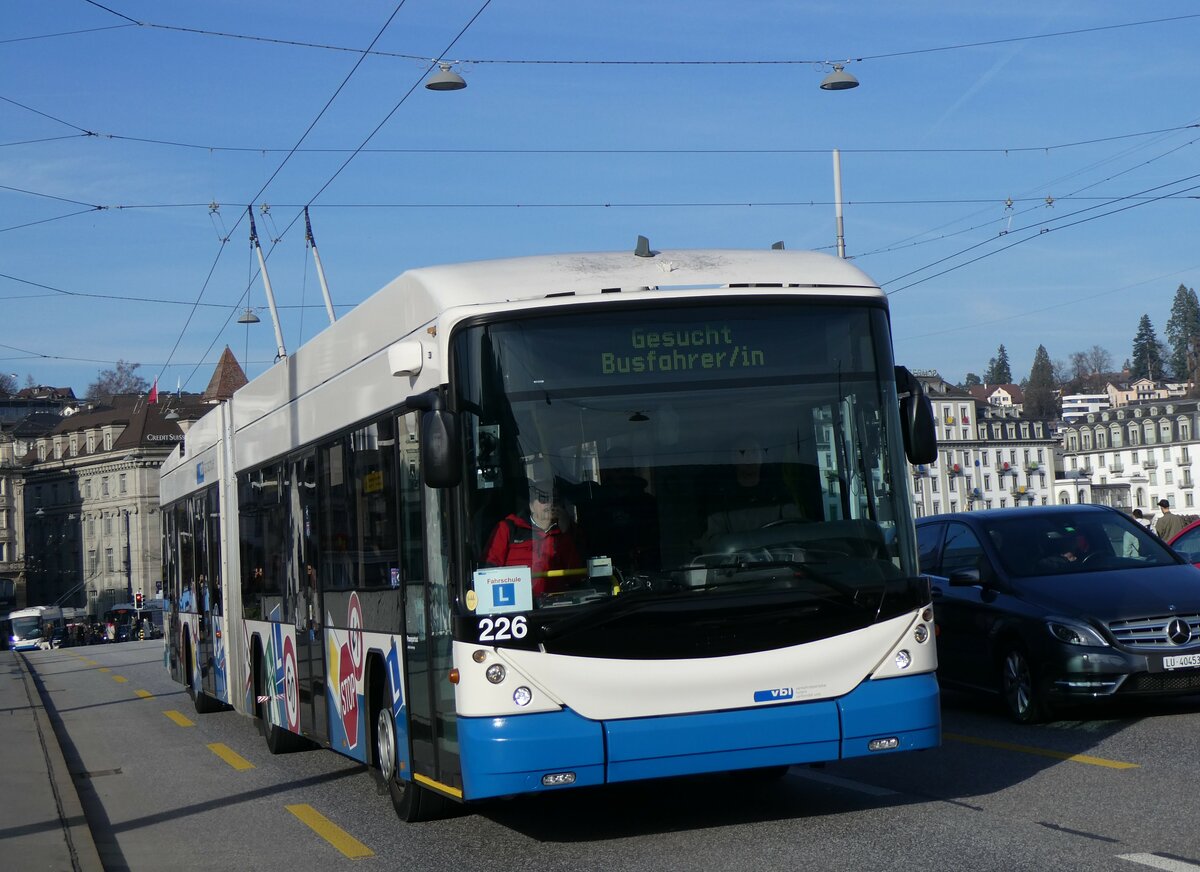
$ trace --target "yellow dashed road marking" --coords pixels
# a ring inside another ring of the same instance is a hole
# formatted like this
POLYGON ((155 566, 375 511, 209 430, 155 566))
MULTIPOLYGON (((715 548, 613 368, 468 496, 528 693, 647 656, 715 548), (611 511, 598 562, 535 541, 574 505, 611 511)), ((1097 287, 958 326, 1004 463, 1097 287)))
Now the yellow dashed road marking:
POLYGON ((1120 770, 1139 768, 1137 764, 1080 754, 1075 754, 1030 746, 1016 744, 951 733, 943 733, 943 738, 955 741, 1047 757, 1120 770))
POLYGON ((175 710, 169 710, 162 713, 178 725, 182 727, 191 727, 195 725, 194 723, 181 713, 175 710))
POLYGON ((107 673, 111 672, 111 669, 107 667, 101 667, 99 670, 100 672, 107 673))
POLYGON ((135 690, 136 695, 142 698, 147 699, 152 698, 154 695, 147 691, 142 689, 135 690))
POLYGON ((128 681, 126 677, 118 675, 112 675, 113 680, 119 683, 124 683, 128 681))
POLYGON ((212 743, 207 746, 211 751, 226 762, 233 768, 238 771, 255 768, 254 765, 238 754, 226 745, 221 743, 212 743))
POLYGON ((287 805, 285 808, 345 856, 352 859, 374 856, 374 852, 307 804, 287 805))

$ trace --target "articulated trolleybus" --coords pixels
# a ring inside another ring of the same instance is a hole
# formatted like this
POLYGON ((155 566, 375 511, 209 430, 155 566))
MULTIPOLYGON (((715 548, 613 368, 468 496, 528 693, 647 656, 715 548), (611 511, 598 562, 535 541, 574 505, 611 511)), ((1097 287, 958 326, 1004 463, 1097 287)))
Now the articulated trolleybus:
POLYGON ((639 251, 520 258, 418 269, 406 272, 197 422, 162 469, 169 667, 202 711, 225 704, 257 719, 272 752, 322 745, 372 766, 406 821, 437 815, 443 803, 732 769, 785 773, 787 766, 929 748, 941 741, 930 591, 917 566, 906 461, 930 462, 936 451, 930 403, 909 371, 893 364, 886 297, 867 276, 841 259, 805 251, 639 251))

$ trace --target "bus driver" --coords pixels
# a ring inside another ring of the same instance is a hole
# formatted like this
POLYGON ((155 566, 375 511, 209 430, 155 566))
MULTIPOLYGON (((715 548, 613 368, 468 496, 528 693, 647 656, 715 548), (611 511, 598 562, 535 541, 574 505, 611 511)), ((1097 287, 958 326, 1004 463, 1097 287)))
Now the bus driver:
POLYGON ((574 536, 560 524, 561 507, 558 502, 553 478, 548 477, 529 482, 529 507, 527 511, 511 513, 499 522, 490 537, 483 562, 491 566, 525 565, 530 567, 532 574, 532 592, 534 597, 566 590, 568 578, 557 571, 582 569, 584 563, 574 536))

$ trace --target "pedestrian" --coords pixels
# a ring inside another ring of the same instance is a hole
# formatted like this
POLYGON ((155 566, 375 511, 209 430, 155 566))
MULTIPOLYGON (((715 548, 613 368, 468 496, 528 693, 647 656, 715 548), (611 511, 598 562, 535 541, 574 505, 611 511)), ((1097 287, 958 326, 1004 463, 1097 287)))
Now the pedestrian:
POLYGON ((1161 499, 1158 504, 1162 513, 1155 524, 1155 531, 1160 538, 1168 542, 1186 526, 1185 520, 1178 515, 1171 513, 1169 501, 1165 499, 1161 499))
POLYGON ((1151 525, 1150 520, 1145 517, 1141 509, 1135 508, 1133 511, 1133 517, 1136 522, 1145 528, 1149 529, 1151 525))

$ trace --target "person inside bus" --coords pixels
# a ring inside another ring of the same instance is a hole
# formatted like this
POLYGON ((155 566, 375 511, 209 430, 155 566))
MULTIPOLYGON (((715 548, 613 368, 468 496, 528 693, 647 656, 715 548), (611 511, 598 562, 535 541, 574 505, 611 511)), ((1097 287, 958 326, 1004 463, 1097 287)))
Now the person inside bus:
POLYGON ((719 508, 708 515, 707 528, 700 542, 706 546, 718 541, 725 534, 757 530, 778 521, 800 520, 804 517, 781 482, 777 481, 766 466, 767 454, 756 437, 744 435, 735 442, 731 456, 733 474, 733 486, 718 490, 719 508))
POLYGON ((553 477, 547 474, 528 482, 528 510, 510 513, 497 524, 489 538, 483 561, 487 566, 528 566, 532 573, 532 592, 534 597, 566 590, 571 578, 556 571, 581 569, 585 566, 574 531, 568 528, 568 519, 561 506, 553 477))

